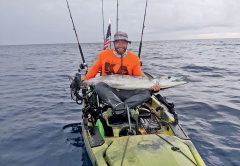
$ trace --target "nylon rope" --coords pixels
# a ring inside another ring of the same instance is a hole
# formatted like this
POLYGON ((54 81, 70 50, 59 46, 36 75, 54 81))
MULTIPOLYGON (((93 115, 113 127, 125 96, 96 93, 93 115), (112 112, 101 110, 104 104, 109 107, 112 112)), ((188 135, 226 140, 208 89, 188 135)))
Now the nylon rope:
MULTIPOLYGON (((180 150, 182 149, 178 148, 180 149, 175 152, 179 152, 183 155, 190 161, 195 165, 197 166, 197 164, 187 155, 182 151, 180 150)), ((157 134, 156 135, 162 139, 173 147, 177 147, 175 146, 170 142, 161 136, 157 134)))

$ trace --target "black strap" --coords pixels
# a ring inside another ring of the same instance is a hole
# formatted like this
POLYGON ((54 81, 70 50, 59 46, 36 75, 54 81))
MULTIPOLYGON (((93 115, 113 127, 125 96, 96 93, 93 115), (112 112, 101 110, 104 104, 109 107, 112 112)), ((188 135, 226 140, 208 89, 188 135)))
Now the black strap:
POLYGON ((174 107, 174 103, 171 103, 167 102, 166 98, 162 96, 159 94, 157 94, 156 97, 160 102, 166 106, 171 114, 173 114, 175 121, 174 119, 173 125, 177 125, 179 121, 178 120, 178 115, 175 110, 174 107))

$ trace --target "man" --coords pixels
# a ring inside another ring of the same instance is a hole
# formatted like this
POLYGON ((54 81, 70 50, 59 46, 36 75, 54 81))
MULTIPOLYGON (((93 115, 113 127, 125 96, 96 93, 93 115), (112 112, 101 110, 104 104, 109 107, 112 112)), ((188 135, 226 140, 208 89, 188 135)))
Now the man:
MULTIPOLYGON (((102 72, 102 76, 113 74, 117 74, 137 76, 141 76, 143 75, 140 64, 140 60, 138 56, 132 52, 127 50, 128 43, 132 43, 128 39, 128 35, 124 32, 117 32, 114 36, 114 49, 105 50, 101 51, 94 65, 90 69, 86 75, 82 80, 87 80, 92 78, 96 76, 96 74, 100 71, 102 72)), ((121 114, 125 113, 126 107, 133 108, 145 101, 149 99, 150 95, 151 95, 149 90, 120 90, 112 88, 104 83, 100 83, 95 86, 95 91, 104 102, 110 105, 113 109, 113 114, 121 114)), ((160 90, 160 86, 154 86, 150 89, 158 92, 160 90)))

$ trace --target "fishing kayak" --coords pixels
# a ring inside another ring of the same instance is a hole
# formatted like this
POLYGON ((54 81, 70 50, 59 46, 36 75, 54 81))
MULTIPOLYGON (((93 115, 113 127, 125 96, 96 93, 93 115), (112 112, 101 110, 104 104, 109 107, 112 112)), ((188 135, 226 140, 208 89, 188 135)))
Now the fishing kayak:
MULTIPOLYGON (((78 46, 81 56, 83 62, 80 66, 79 73, 76 74, 74 79, 70 77, 68 78, 72 81, 71 86, 71 97, 79 104, 83 104, 82 113, 83 122, 82 127, 82 132, 85 145, 91 161, 94 166, 161 166, 205 166, 204 162, 197 150, 178 122, 177 114, 174 110, 172 105, 163 100, 164 99, 154 94, 149 99, 149 100, 137 106, 132 112, 137 112, 136 116, 130 117, 128 112, 128 117, 119 117, 113 116, 106 119, 103 114, 109 110, 109 106, 102 102, 93 90, 94 82, 89 82, 83 90, 82 88, 82 96, 78 94, 81 88, 78 82, 82 82, 80 71, 83 70, 87 70, 87 67, 77 35, 76 29, 72 17, 68 1, 66 1, 76 37, 78 42, 78 46)), ((137 84, 139 89, 145 89, 157 84, 161 86, 161 88, 167 88, 179 85, 185 83, 169 79, 162 80, 148 79, 144 77, 133 78, 128 78, 130 83, 127 84, 125 77, 123 82, 123 77, 109 76, 113 78, 101 77, 101 78, 120 89, 123 87, 130 89, 137 88, 137 84), (124 84, 117 84, 120 78, 124 84), (114 80, 116 82, 110 82, 114 80)), ((147 2, 146 0, 145 12, 140 45, 138 54, 140 59, 142 43, 142 39, 146 13, 147 2)), ((96 79, 95 81, 100 81, 96 79)))
POLYGON ((153 166, 157 166, 161 165, 166 166, 205 166, 204 162, 197 150, 178 122, 177 114, 173 110, 168 104, 156 95, 152 95, 148 101, 136 107, 136 109, 139 113, 137 119, 131 118, 131 124, 133 132, 129 134, 129 125, 126 117, 111 117, 107 120, 101 117, 102 112, 109 108, 100 101, 97 96, 92 90, 90 86, 84 93, 85 95, 83 102, 83 120, 82 129, 85 146, 90 159, 93 165, 100 166, 145 166, 149 165, 153 166), (102 109, 99 114, 97 107, 101 107, 102 109))

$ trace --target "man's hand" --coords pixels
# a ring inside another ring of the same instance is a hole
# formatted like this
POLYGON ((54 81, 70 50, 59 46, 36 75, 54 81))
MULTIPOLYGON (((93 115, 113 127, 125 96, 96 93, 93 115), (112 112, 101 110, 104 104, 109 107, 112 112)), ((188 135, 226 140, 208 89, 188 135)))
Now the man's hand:
POLYGON ((81 89, 85 88, 87 86, 84 84, 84 80, 81 80, 79 84, 81 89))
POLYGON ((160 86, 159 85, 155 85, 150 88, 150 89, 154 91, 160 91, 160 86))

